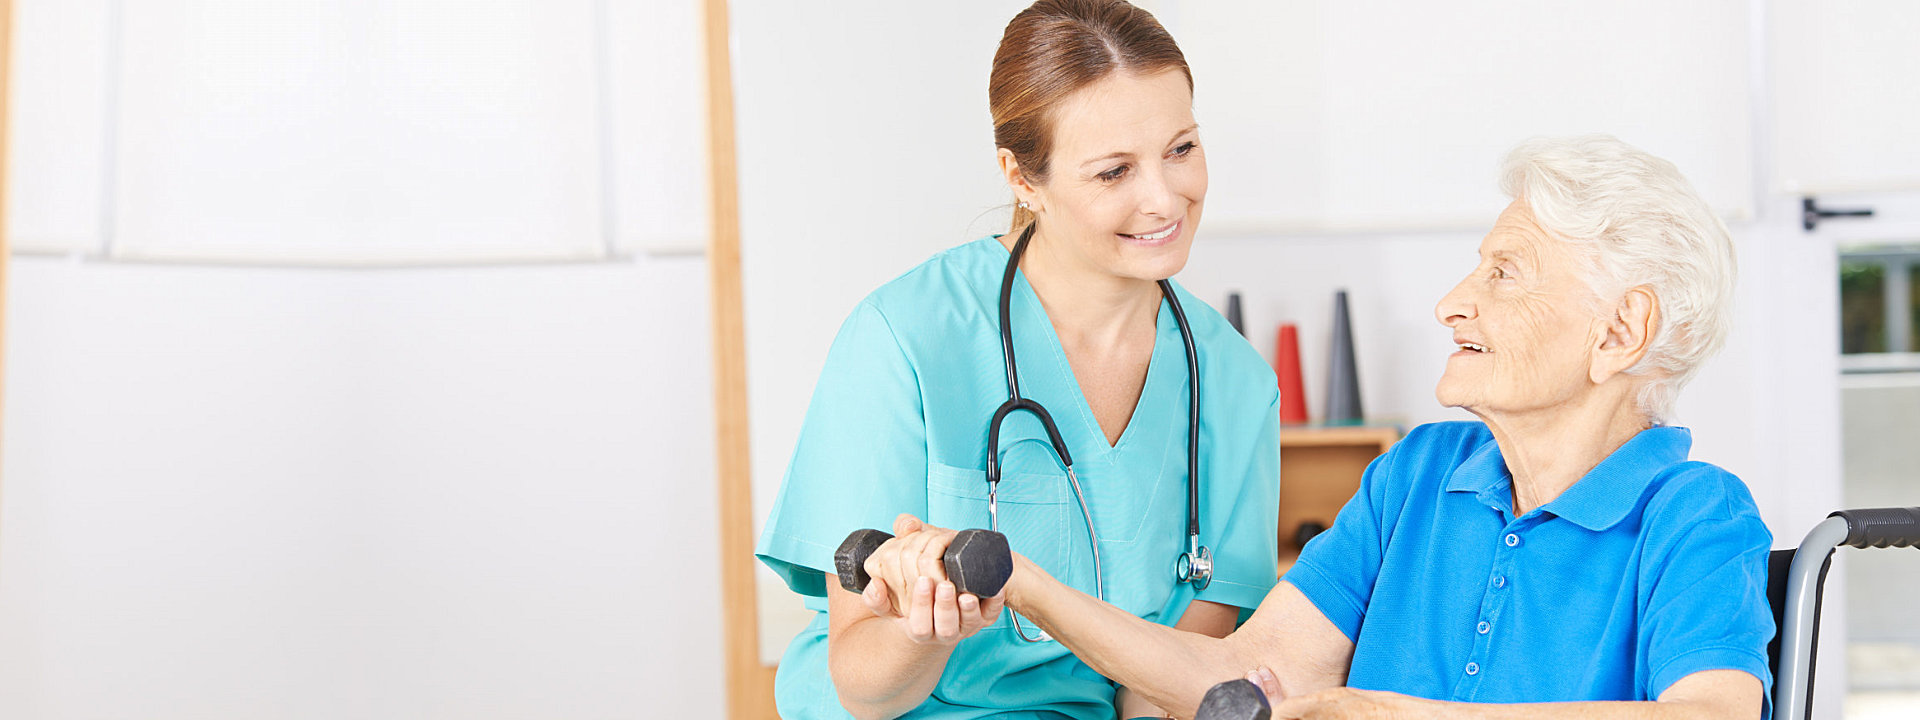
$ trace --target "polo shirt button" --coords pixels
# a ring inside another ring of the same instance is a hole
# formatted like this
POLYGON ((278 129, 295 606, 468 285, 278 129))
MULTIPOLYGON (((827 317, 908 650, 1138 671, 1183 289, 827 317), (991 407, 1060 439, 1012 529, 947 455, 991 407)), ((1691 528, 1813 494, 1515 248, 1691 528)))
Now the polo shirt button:
POLYGON ((1490 630, 1490 624, 1484 621, 1480 621, 1477 626, 1476 629, 1479 634, 1486 635, 1490 630))
POLYGON ((1510 533, 1505 536, 1505 544, 1509 547, 1516 547, 1519 543, 1519 538, 1516 534, 1510 533))
POLYGON ((1466 674, 1471 676, 1476 675, 1479 671, 1479 666, 1475 663, 1471 662, 1466 665, 1465 670, 1466 674))
POLYGON ((1493 582, 1494 588, 1502 588, 1506 585, 1506 580, 1504 576, 1496 576, 1493 582))

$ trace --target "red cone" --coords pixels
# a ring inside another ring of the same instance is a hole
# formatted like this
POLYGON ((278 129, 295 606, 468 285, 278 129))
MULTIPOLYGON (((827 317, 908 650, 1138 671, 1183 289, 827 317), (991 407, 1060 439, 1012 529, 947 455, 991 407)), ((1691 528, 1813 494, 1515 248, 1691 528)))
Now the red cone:
POLYGON ((1301 368, 1296 326, 1290 323, 1280 325, 1274 359, 1280 394, 1279 420, 1284 424, 1304 424, 1309 422, 1301 368))

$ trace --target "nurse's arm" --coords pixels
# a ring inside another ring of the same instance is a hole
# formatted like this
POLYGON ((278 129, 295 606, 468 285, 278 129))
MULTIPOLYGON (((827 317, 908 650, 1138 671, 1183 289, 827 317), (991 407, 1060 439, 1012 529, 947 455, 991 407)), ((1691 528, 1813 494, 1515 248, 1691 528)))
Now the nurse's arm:
POLYGON ((1270 668, 1286 697, 1303 695, 1343 685, 1354 647, 1349 639, 1291 584, 1283 582, 1271 591, 1247 623, 1225 638, 1213 638, 1152 623, 1062 584, 1016 552, 1014 573, 1005 591, 1009 608, 1034 621, 1096 671, 1182 717, 1191 717, 1209 688, 1221 681, 1239 678, 1258 667, 1270 668))
MULTIPOLYGON (((952 583, 924 576, 898 598, 908 612, 904 616, 878 617, 869 607, 861 594, 849 592, 834 582, 828 582, 828 667, 841 704, 859 720, 891 720, 917 707, 927 699, 939 681, 956 643, 997 620, 1002 600, 980 600, 969 594, 957 594, 952 583)), ((874 586, 886 582, 875 577, 874 586)))

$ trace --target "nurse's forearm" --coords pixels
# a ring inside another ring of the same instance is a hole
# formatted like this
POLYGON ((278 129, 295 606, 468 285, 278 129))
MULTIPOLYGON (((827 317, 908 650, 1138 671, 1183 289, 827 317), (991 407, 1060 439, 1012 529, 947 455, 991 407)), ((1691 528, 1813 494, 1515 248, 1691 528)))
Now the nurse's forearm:
POLYGON ((1155 704, 1182 717, 1191 717, 1209 687, 1221 681, 1236 678, 1261 663, 1247 655, 1236 638, 1215 638, 1155 624, 1058 582, 1031 562, 1016 554, 1014 574, 1007 587, 1008 607, 1033 621, 1095 670, 1155 704))
POLYGON ((916 643, 894 626, 895 621, 871 616, 845 628, 829 645, 829 668, 842 705, 859 720, 889 720, 916 708, 928 698, 941 677, 954 646, 916 643))

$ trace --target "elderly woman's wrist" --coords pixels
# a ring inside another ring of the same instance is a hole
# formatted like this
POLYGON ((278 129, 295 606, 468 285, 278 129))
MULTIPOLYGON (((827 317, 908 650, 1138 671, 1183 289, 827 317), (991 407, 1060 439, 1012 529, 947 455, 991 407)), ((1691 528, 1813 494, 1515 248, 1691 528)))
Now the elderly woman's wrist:
POLYGON ((1024 613, 1028 608, 1033 590, 1047 578, 1046 572, 1019 553, 1012 553, 1012 571, 1005 588, 1005 600, 1008 607, 1024 613))

